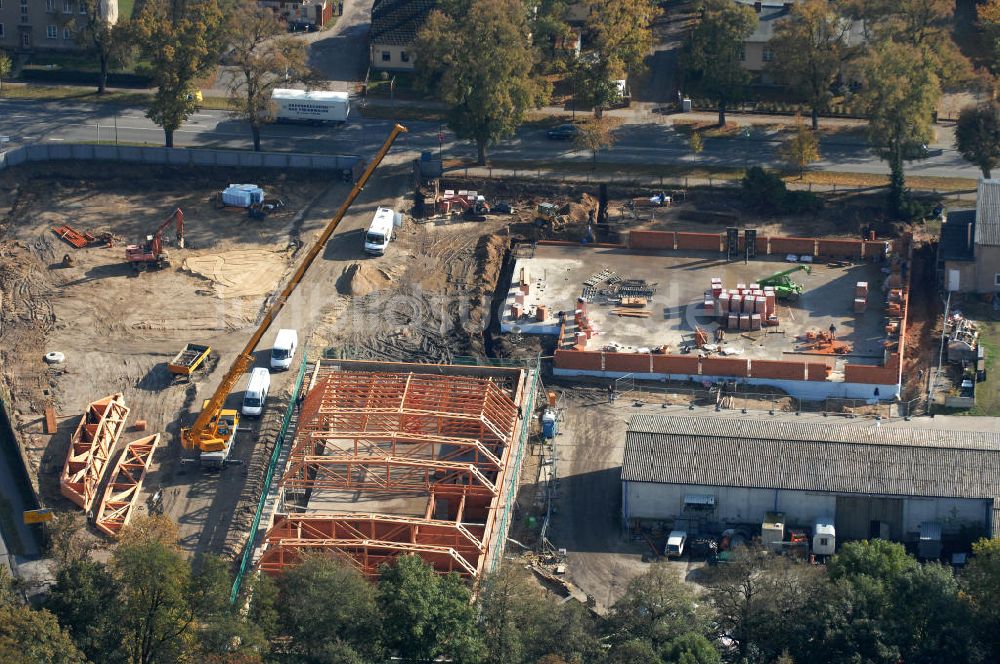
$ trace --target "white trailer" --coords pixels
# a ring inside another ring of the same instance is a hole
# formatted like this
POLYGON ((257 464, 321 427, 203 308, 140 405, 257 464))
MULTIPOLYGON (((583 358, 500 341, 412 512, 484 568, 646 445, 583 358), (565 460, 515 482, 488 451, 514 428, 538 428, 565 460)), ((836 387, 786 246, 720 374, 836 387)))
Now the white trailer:
POLYGON ((272 93, 272 100, 275 105, 275 118, 279 121, 308 122, 346 122, 350 109, 349 95, 345 92, 323 91, 310 91, 291 89, 274 89, 272 93))

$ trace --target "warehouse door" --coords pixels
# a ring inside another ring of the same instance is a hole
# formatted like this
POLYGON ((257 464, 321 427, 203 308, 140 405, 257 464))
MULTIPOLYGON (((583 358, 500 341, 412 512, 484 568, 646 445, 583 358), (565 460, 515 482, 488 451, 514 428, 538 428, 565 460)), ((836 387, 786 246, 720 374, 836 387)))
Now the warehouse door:
POLYGON ((902 537, 903 500, 898 498, 889 498, 854 496, 838 496, 836 500, 836 536, 839 541, 867 539, 878 537, 898 540, 902 537))

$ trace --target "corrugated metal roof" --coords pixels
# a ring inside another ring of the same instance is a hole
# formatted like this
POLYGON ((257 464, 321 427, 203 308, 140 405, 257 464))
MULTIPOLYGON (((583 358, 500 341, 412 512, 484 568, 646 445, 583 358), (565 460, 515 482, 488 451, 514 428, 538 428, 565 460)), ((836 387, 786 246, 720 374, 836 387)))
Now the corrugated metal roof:
POLYGON ((438 0, 376 0, 372 9, 369 37, 370 43, 376 45, 399 45, 406 46, 412 44, 415 39, 417 33, 423 25, 431 11, 437 7, 438 0))
POLYGON ((631 481, 831 492, 996 499, 1000 494, 1000 433, 883 428, 864 426, 826 426, 777 421, 712 418, 674 418, 636 415, 629 422, 621 479, 631 481))
POLYGON ((986 246, 1000 246, 1000 179, 981 179, 978 185, 975 236, 977 245, 986 246))

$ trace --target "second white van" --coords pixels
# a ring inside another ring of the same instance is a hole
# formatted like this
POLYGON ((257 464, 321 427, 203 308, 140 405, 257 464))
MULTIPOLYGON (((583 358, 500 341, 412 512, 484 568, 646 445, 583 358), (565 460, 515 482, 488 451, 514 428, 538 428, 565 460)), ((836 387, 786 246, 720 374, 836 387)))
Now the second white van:
POLYGON ((265 402, 267 398, 270 385, 270 372, 265 368, 254 368, 251 373, 249 382, 244 394, 244 398, 242 408, 242 414, 246 416, 259 417, 262 413, 265 402))
POLYGON ((277 370, 289 370, 297 348, 297 331, 293 329, 280 329, 277 334, 276 338, 271 350, 270 367, 277 370))
POLYGON ((387 248, 392 238, 394 225, 397 213, 389 207, 378 207, 372 220, 365 234, 364 247, 364 252, 374 255, 383 255, 387 248))

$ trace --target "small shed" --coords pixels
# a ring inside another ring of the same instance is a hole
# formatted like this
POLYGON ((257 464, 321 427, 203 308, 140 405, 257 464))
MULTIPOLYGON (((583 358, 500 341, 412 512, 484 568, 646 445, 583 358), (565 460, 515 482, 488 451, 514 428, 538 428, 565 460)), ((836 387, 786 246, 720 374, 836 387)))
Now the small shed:
POLYGON ((834 554, 836 545, 836 534, 833 517, 822 517, 815 520, 813 526, 812 554, 825 556, 834 554))

